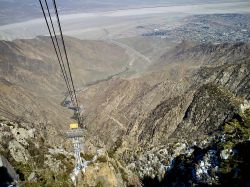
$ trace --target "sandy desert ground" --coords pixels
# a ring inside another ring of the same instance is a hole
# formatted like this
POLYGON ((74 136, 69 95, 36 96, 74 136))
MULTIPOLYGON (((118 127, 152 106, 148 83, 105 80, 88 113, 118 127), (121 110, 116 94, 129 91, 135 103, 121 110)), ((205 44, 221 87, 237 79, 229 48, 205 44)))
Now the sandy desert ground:
MULTIPOLYGON (((235 3, 220 3, 197 5, 173 6, 145 8, 138 8, 112 11, 89 13, 83 13, 62 15, 61 18, 64 34, 82 39, 98 40, 107 38, 108 36, 112 36, 114 38, 121 38, 132 37, 138 35, 136 28, 137 26, 144 25, 144 26, 153 24, 175 26, 178 22, 179 19, 185 16, 195 14, 231 13, 250 13, 250 2, 239 2, 235 3)), ((0 26, 0 40, 28 39, 40 35, 48 35, 48 33, 44 19, 41 18, 28 21, 12 24, 0 26)))

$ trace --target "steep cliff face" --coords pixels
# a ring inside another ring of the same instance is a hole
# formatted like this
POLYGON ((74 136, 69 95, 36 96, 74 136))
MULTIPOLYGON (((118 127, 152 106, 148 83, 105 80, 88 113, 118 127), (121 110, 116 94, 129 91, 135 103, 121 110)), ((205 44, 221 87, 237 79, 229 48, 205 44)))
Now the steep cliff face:
POLYGON ((237 61, 233 64, 225 64, 221 66, 213 67, 205 67, 200 70, 197 74, 197 76, 195 76, 194 81, 200 84, 211 82, 218 85, 221 85, 232 92, 233 93, 238 96, 247 99, 248 101, 250 97, 249 95, 250 91, 249 74, 250 64, 248 59, 246 62, 244 60, 243 62, 237 61))
POLYGON ((193 99, 191 103, 188 107, 183 118, 183 120, 177 127, 172 135, 172 137, 176 138, 180 138, 184 137, 187 139, 191 140, 198 137, 203 138, 202 135, 208 135, 212 134, 217 131, 220 126, 224 123, 232 118, 238 112, 240 104, 243 101, 234 96, 234 95, 223 88, 216 86, 212 84, 207 84, 200 87, 195 93, 193 99))

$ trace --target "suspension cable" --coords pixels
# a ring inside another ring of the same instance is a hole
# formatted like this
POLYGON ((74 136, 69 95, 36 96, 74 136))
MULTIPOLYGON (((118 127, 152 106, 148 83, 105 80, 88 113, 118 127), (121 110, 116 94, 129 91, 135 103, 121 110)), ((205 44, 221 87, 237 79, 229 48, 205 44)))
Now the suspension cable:
POLYGON ((60 67, 63 74, 63 77, 64 79, 71 98, 71 100, 73 104, 76 108, 77 112, 77 116, 76 117, 79 124, 80 124, 80 118, 79 107, 76 92, 73 80, 69 62, 68 56, 67 52, 63 35, 60 21, 57 8, 56 2, 57 1, 53 0, 54 9, 57 20, 58 27, 60 32, 60 35, 63 47, 65 57, 68 70, 68 72, 66 69, 64 65, 64 63, 58 41, 55 31, 54 26, 49 9, 48 5, 47 0, 44 0, 45 2, 48 13, 52 27, 53 32, 56 42, 55 44, 52 34, 51 29, 48 22, 44 9, 42 2, 39 0, 47 26, 49 31, 50 37, 52 41, 60 67), (57 49, 56 47, 57 44, 57 49), (60 60, 61 58, 61 62, 60 60))
MULTIPOLYGON (((41 1, 42 0, 39 0, 40 4, 43 14, 43 15, 45 19, 46 23, 50 36, 54 49, 56 53, 57 58, 60 66, 61 72, 62 70, 63 77, 67 87, 68 91, 70 95, 71 98, 72 96, 71 94, 72 92, 69 86, 67 85, 69 85, 66 74, 64 73, 67 73, 63 71, 63 68, 62 63, 64 62, 61 62, 59 56, 58 52, 56 48, 56 45, 53 39, 50 27, 45 13, 43 5, 41 1)), ((59 49, 59 46, 58 47, 59 49)))
POLYGON ((64 72, 66 85, 69 92, 69 94, 72 101, 73 99, 73 97, 70 85, 69 80, 66 69, 64 63, 64 61, 62 57, 61 49, 60 49, 58 40, 56 35, 54 26, 51 16, 47 1, 48 0, 45 0, 46 7, 48 12, 49 17, 52 28, 56 43, 59 54, 61 61, 62 67, 63 67, 62 71, 64 72))
MULTIPOLYGON (((79 108, 78 101, 77 99, 76 92, 72 76, 70 67, 68 58, 67 51, 66 49, 63 35, 60 21, 58 14, 56 2, 57 1, 53 0, 54 8, 57 19, 57 21, 61 37, 64 50, 67 64, 70 77, 73 90, 73 91, 75 98, 76 106, 78 110, 79 108)), ((77 114, 78 116, 77 117, 79 122, 79 112, 77 114)))

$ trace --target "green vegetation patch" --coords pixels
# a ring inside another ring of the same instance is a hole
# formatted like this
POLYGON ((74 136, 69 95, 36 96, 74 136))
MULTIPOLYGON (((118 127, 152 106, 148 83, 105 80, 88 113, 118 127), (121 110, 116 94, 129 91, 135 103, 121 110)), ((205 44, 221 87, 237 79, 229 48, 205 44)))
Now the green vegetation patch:
POLYGON ((120 139, 117 139, 113 146, 107 151, 110 158, 114 158, 115 156, 115 154, 119 147, 121 147, 123 141, 120 137, 120 139))
POLYGON ((88 161, 92 160, 94 156, 94 154, 86 153, 80 153, 81 157, 88 161))

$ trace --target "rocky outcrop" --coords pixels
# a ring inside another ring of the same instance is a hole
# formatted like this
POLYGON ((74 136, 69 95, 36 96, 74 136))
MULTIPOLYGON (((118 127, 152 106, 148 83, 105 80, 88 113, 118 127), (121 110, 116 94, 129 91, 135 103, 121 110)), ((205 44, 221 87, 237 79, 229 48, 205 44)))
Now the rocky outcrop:
POLYGON ((203 138, 204 135, 209 135, 213 133, 219 129, 221 125, 232 118, 232 117, 239 112, 239 107, 242 101, 234 96, 233 94, 221 87, 216 86, 212 84, 207 84, 200 87, 196 92, 191 103, 188 107, 183 118, 183 120, 177 127, 171 137, 176 138, 187 138, 191 140, 198 137, 203 138))
MULTIPOLYGON (((31 126, 23 123, 19 124, 14 122, 11 122, 5 119, 1 119, 0 124, 0 154, 4 155, 12 165, 15 171, 19 176, 19 181, 20 185, 30 186, 31 185, 37 185, 41 186, 48 185, 55 185, 72 186, 68 174, 72 171, 74 158, 69 152, 65 151, 61 153, 57 151, 51 151, 59 148, 51 148, 49 142, 45 140, 46 136, 41 131, 39 132, 34 128, 29 128, 31 126)), ((60 149, 65 150, 62 146, 60 149)))
POLYGON ((139 142, 143 142, 145 144, 150 144, 154 143, 154 144, 158 143, 161 144, 168 139, 175 130, 180 122, 181 122, 182 116, 185 110, 185 105, 187 105, 189 99, 188 95, 184 95, 186 96, 181 96, 173 98, 170 98, 162 102, 152 110, 145 120, 142 121, 140 125, 141 133, 140 133, 138 138, 139 142))
POLYGON ((125 187, 125 185, 123 179, 119 170, 116 165, 114 166, 111 164, 113 163, 103 160, 100 159, 97 163, 88 167, 86 171, 79 179, 78 185, 76 185, 80 187, 91 186, 101 186, 120 187, 125 187))
MULTIPOLYGON (((69 142, 61 137, 64 142, 60 145, 52 147, 49 141, 45 140, 46 136, 42 131, 38 131, 34 128, 30 128, 29 124, 11 122, 1 117, 0 124, 0 154, 4 155, 9 160, 0 158, 6 163, 10 162, 14 167, 8 165, 8 171, 12 174, 8 181, 3 181, 9 183, 14 182, 13 176, 17 182, 19 177, 19 184, 27 186, 62 186, 69 187, 74 186, 70 177, 74 167, 74 157, 72 148, 69 148, 69 142)), ((109 157, 108 153, 104 151, 98 151, 98 153, 93 160, 92 150, 87 152, 87 151, 80 153, 83 159, 89 162, 89 166, 81 174, 77 176, 77 187, 103 186, 124 187, 129 185, 140 186, 140 182, 138 177, 125 167, 125 165, 114 159, 109 157)), ((2 182, 2 178, 0 177, 0 182, 2 182)))
POLYGON ((197 85, 212 82, 215 84, 220 85, 224 87, 232 92, 238 96, 245 98, 249 100, 250 98, 250 94, 249 96, 250 90, 250 79, 249 75, 250 69, 250 60, 245 63, 235 64, 225 64, 220 66, 214 67, 204 67, 198 72, 194 78, 194 82, 195 81, 197 85))
POLYGON ((190 141, 190 138, 183 138, 174 142, 173 141, 160 147, 151 148, 143 153, 141 151, 132 157, 128 154, 129 162, 127 167, 138 174, 143 179, 143 183, 147 186, 171 186, 175 184, 179 186, 198 185, 212 185, 235 186, 247 186, 249 182, 248 169, 246 168, 250 165, 249 154, 249 144, 250 130, 249 115, 250 107, 243 112, 240 112, 229 121, 221 125, 217 131, 215 131, 202 140, 190 141))
POLYGON ((247 175, 248 169, 246 168, 250 165, 249 155, 249 151, 246 150, 249 149, 249 145, 250 125, 246 118, 249 118, 249 111, 246 111, 246 113, 242 113, 223 125, 220 130, 219 135, 210 138, 210 142, 203 148, 195 146, 192 154, 183 154, 176 158, 171 170, 168 171, 166 175, 166 180, 168 184, 176 183, 179 184, 188 184, 188 183, 201 185, 202 184, 212 185, 235 186, 247 186, 249 183, 249 178, 247 175), (176 176, 182 176, 186 178, 179 178, 176 176))

